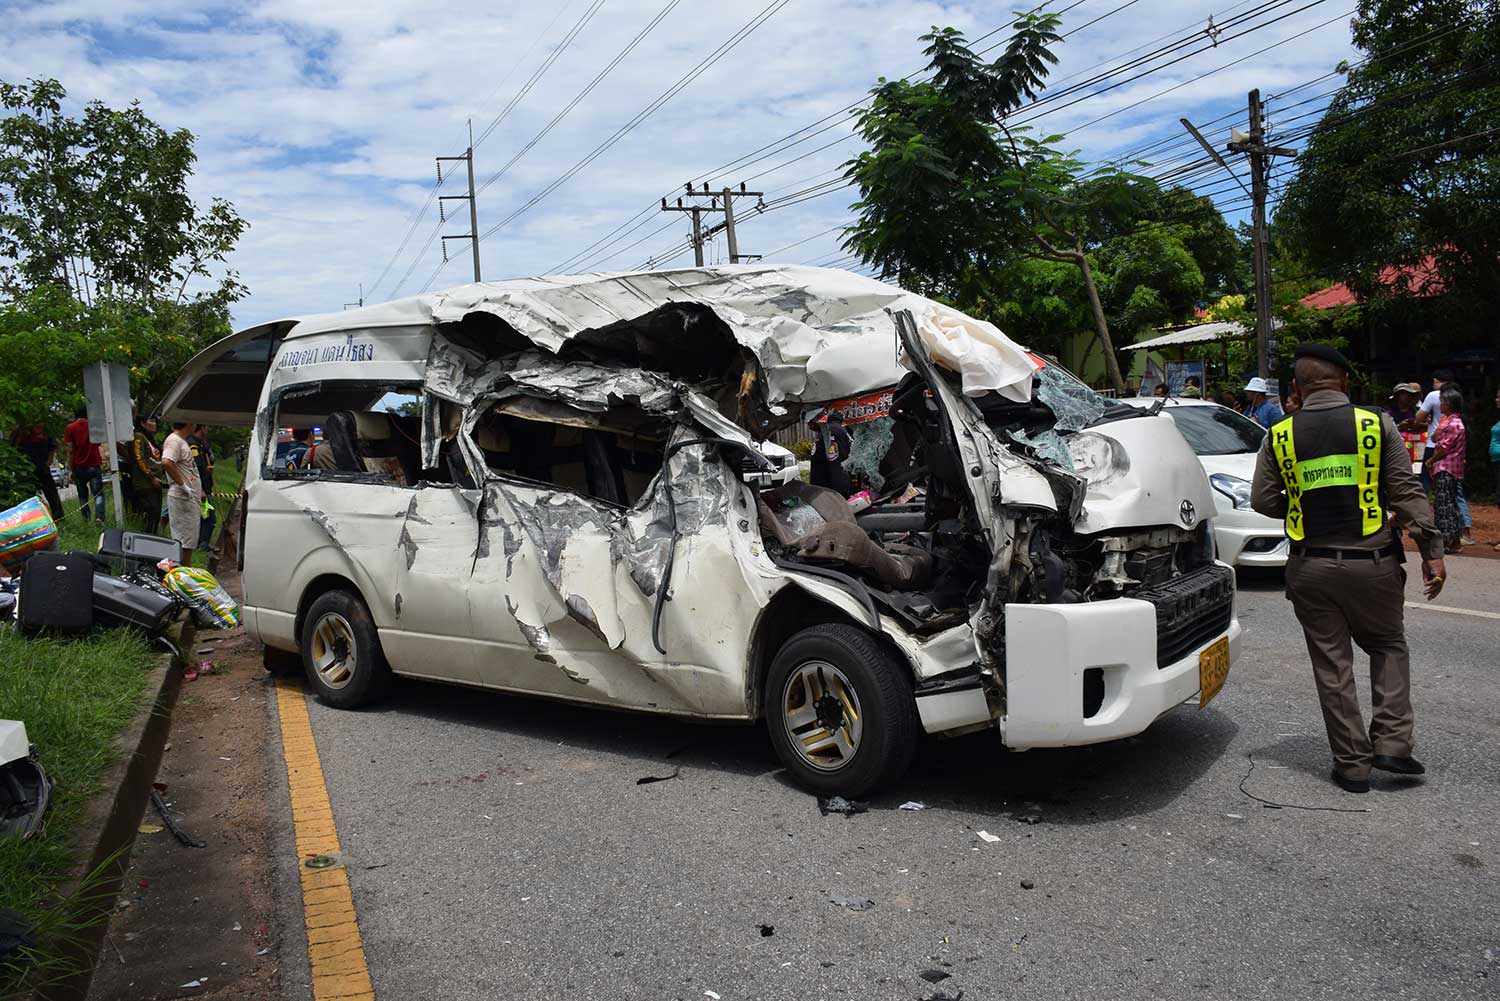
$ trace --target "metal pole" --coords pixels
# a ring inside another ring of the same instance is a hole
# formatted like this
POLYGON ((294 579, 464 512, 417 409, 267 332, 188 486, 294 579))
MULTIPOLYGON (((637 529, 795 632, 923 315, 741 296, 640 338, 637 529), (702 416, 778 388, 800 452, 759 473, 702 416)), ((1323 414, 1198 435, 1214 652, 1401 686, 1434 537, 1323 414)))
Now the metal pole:
POLYGON ((113 405, 113 395, 108 364, 101 362, 98 366, 100 374, 100 384, 103 389, 103 400, 107 446, 114 471, 111 482, 116 527, 124 527, 123 497, 120 478, 123 474, 118 457, 116 423, 113 405))
POLYGON ((723 190, 722 194, 724 201, 724 224, 730 263, 735 264, 739 263, 739 258, 732 203, 733 196, 730 188, 726 186, 723 190))
POLYGON ((692 241, 694 249, 696 267, 704 266, 703 239, 701 229, 701 208, 694 207, 691 211, 692 227, 692 241))
POLYGON ((475 185, 473 161, 473 150, 471 146, 466 149, 465 157, 468 174, 468 196, 471 224, 471 243, 473 263, 473 274, 475 283, 481 281, 480 253, 479 248, 479 234, 477 222, 477 200, 475 194, 475 185))
POLYGON ((1268 347, 1272 321, 1271 287, 1269 271, 1268 244, 1269 239, 1265 211, 1267 192, 1267 167, 1269 155, 1264 148, 1264 133, 1260 92, 1256 89, 1249 92, 1250 161, 1252 185, 1253 215, 1252 219, 1254 262, 1256 289, 1256 334, 1258 375, 1262 378, 1269 378, 1268 347))

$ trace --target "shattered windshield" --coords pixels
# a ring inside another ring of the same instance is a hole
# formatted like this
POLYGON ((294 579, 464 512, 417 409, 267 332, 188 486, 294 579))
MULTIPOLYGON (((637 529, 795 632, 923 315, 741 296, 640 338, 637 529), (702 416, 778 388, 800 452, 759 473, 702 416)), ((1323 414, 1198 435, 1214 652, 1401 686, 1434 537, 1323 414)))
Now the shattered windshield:
POLYGON ((1197 455, 1225 455, 1257 452, 1261 445, 1266 430, 1253 421, 1227 408, 1216 406, 1179 406, 1171 408, 1169 413, 1182 436, 1197 455))
POLYGON ((1096 421, 1112 405, 1112 401, 1098 393, 1058 364, 1050 363, 1037 370, 1038 383, 1037 398, 1052 410, 1056 418, 1055 431, 1079 431, 1096 421))

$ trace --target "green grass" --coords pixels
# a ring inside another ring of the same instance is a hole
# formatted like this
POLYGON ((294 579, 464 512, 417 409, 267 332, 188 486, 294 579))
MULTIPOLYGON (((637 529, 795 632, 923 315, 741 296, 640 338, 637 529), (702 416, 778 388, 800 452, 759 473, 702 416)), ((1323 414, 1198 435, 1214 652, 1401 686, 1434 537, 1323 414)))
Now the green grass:
MULTIPOLYGON (((85 802, 98 790, 100 775, 115 757, 113 741, 141 707, 154 657, 144 636, 132 630, 117 629, 78 639, 27 639, 8 627, 0 633, 0 718, 21 720, 44 768, 56 784, 44 831, 29 840, 0 839, 0 904, 28 913, 42 928, 55 928, 62 912, 49 897, 58 884, 69 877, 77 861, 69 846, 85 802)), ((0 995, 9 986, 0 972, 0 995)))

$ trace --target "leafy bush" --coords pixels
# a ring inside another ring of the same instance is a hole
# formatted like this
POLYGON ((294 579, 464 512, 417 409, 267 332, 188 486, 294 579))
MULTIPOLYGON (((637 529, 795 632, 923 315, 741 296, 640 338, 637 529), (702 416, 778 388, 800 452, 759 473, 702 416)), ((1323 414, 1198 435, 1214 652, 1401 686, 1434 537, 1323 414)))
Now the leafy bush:
POLYGON ((799 461, 805 461, 810 459, 813 453, 815 446, 811 440, 803 439, 793 444, 789 449, 799 461))
POLYGON ((8 441, 0 441, 0 510, 7 509, 34 495, 37 490, 34 466, 28 457, 8 441))

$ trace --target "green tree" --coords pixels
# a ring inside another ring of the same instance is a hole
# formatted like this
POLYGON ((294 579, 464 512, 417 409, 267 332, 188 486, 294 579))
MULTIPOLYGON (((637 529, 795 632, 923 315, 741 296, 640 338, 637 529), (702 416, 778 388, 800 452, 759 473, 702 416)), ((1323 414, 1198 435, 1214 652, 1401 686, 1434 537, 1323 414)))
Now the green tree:
POLYGON ((187 186, 196 157, 190 132, 162 130, 135 103, 120 111, 93 101, 74 118, 64 112, 65 90, 56 80, 32 80, 25 84, 0 83, 0 359, 0 416, 7 432, 17 423, 43 419, 56 427, 82 398, 80 371, 101 359, 130 366, 133 394, 143 409, 157 402, 193 352, 229 332, 229 306, 246 292, 227 260, 247 225, 228 202, 215 198, 205 210, 188 197, 187 186))
POLYGON ((1368 56, 1356 66, 1340 65, 1346 79, 1297 161, 1299 169, 1275 218, 1282 235, 1305 253, 1314 268, 1328 272, 1370 298, 1406 292, 1400 280, 1389 290, 1376 279, 1384 266, 1416 264, 1432 254, 1448 289, 1482 303, 1500 301, 1500 38, 1500 3, 1495 0, 1361 0, 1353 25, 1353 43, 1368 56))
POLYGON ((197 277, 208 286, 193 297, 229 303, 245 293, 232 269, 213 276, 211 268, 223 265, 247 225, 230 203, 217 198, 204 210, 192 201, 186 189, 195 158, 192 134, 183 128, 169 133, 147 117, 136 102, 121 111, 91 101, 76 118, 64 114, 65 89, 50 78, 17 85, 0 81, 0 255, 9 262, 0 267, 0 287, 12 295, 45 284, 61 285, 86 304, 100 298, 184 302, 188 284, 197 277))
POLYGON ((991 64, 980 60, 955 28, 937 28, 923 37, 932 77, 921 82, 881 80, 872 90, 870 107, 860 115, 859 128, 869 148, 847 164, 846 176, 859 187, 858 219, 846 232, 845 247, 905 287, 951 300, 965 309, 994 308, 997 276, 1007 269, 1018 275, 1016 260, 1028 258, 1071 266, 1078 271, 1083 302, 1103 347, 1110 381, 1121 391, 1124 385, 1089 252, 1100 229, 1137 214, 1148 186, 1123 171, 1108 167, 1085 174, 1083 162, 1053 147, 1060 137, 1039 140, 1004 125, 1004 118, 1042 90, 1048 67, 1057 61, 1051 49, 1059 40, 1057 14, 1035 12, 1018 16, 1005 52, 991 64))

